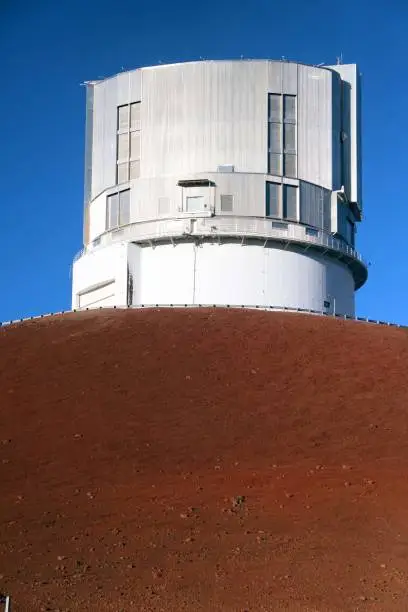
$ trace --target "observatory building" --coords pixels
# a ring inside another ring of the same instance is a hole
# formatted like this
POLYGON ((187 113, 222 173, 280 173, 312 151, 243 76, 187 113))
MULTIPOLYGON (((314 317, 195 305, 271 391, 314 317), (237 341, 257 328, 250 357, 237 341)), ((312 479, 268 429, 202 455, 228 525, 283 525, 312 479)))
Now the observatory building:
POLYGON ((355 248, 356 224, 362 219, 359 73, 356 65, 313 66, 283 61, 243 60, 235 61, 201 61, 149 67, 121 73, 113 77, 87 83, 84 246, 73 262, 72 308, 153 304, 204 304, 288 307, 354 315, 354 292, 366 282, 367 268, 355 248))

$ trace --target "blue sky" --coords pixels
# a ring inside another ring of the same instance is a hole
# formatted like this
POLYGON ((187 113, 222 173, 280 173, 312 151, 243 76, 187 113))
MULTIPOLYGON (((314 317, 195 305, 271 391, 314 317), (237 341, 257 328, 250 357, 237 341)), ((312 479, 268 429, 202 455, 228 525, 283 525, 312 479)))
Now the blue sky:
POLYGON ((293 0, 289 3, 270 0, 225 0, 154 2, 123 0, 0 0, 0 55, 2 83, 0 99, 0 165, 2 222, 0 272, 1 284, 0 321, 70 308, 70 267, 73 255, 81 247, 82 229, 84 125, 85 93, 82 82, 145 65, 198 59, 245 58, 284 58, 310 63, 334 63, 341 52, 345 63, 357 62, 363 75, 363 178, 365 221, 358 227, 357 248, 370 263, 368 284, 356 294, 358 315, 408 324, 408 279, 406 247, 408 208, 403 189, 408 168, 406 151, 408 83, 406 76, 408 51, 408 3, 404 0, 344 0, 340 2, 317 0, 293 0))

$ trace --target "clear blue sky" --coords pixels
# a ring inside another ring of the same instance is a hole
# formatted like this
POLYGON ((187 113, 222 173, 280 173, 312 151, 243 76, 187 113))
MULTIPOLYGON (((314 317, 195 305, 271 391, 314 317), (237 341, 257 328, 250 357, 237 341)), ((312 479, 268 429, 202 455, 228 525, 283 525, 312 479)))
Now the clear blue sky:
POLYGON ((408 50, 408 2, 404 0, 344 0, 340 2, 325 0, 250 0, 147 1, 127 0, 0 0, 0 45, 1 79, 0 109, 1 246, 0 280, 0 320, 70 308, 70 267, 73 255, 81 247, 82 229, 84 125, 85 92, 81 82, 145 65, 205 58, 284 58, 310 63, 334 63, 341 52, 345 63, 357 62, 363 75, 363 153, 365 221, 358 227, 357 246, 370 263, 368 284, 357 294, 357 314, 408 324, 408 258, 406 254, 408 217, 408 204, 405 198, 407 167, 406 155, 408 92, 407 66, 408 50))

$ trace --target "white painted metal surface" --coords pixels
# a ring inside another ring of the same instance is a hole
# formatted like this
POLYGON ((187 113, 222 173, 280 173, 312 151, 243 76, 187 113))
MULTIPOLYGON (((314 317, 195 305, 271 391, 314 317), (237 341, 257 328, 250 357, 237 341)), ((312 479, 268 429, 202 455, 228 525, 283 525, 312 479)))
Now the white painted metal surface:
POLYGON ((127 283, 128 245, 124 243, 119 243, 91 252, 74 262, 73 269, 73 290, 72 305, 73 309, 90 306, 102 306, 127 305, 127 283), (111 291, 102 292, 104 288, 108 287, 112 284, 115 288, 113 296, 111 291))
POLYGON ((126 304, 126 291, 128 266, 133 280, 133 290, 130 303, 171 303, 251 305, 256 304, 261 306, 278 305, 285 307, 324 310, 326 301, 331 304, 325 309, 336 307, 336 312, 354 316, 354 281, 350 270, 344 265, 324 256, 286 250, 275 246, 229 244, 182 242, 176 245, 167 244, 139 247, 132 245, 132 251, 128 252, 125 245, 106 247, 84 256, 75 263, 75 277, 83 281, 74 288, 80 295, 73 300, 73 307, 93 307, 126 304), (117 286, 115 301, 109 300, 113 283, 117 286), (124 260, 126 253, 128 258, 127 266, 124 260), (101 301, 101 296, 105 296, 107 301, 101 301), (90 285, 93 289, 88 291, 90 285))

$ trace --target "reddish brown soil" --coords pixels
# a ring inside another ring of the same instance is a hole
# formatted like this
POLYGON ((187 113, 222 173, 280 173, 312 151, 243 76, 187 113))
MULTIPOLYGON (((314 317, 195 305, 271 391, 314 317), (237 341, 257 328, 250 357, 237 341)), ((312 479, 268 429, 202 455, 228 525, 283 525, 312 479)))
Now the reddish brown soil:
POLYGON ((407 388, 408 336, 405 330, 303 315, 221 310, 109 311, 65 315, 0 329, 0 481, 2 486, 0 512, 0 590, 12 595, 15 612, 22 610, 163 611, 295 611, 408 610, 408 392, 407 388))

